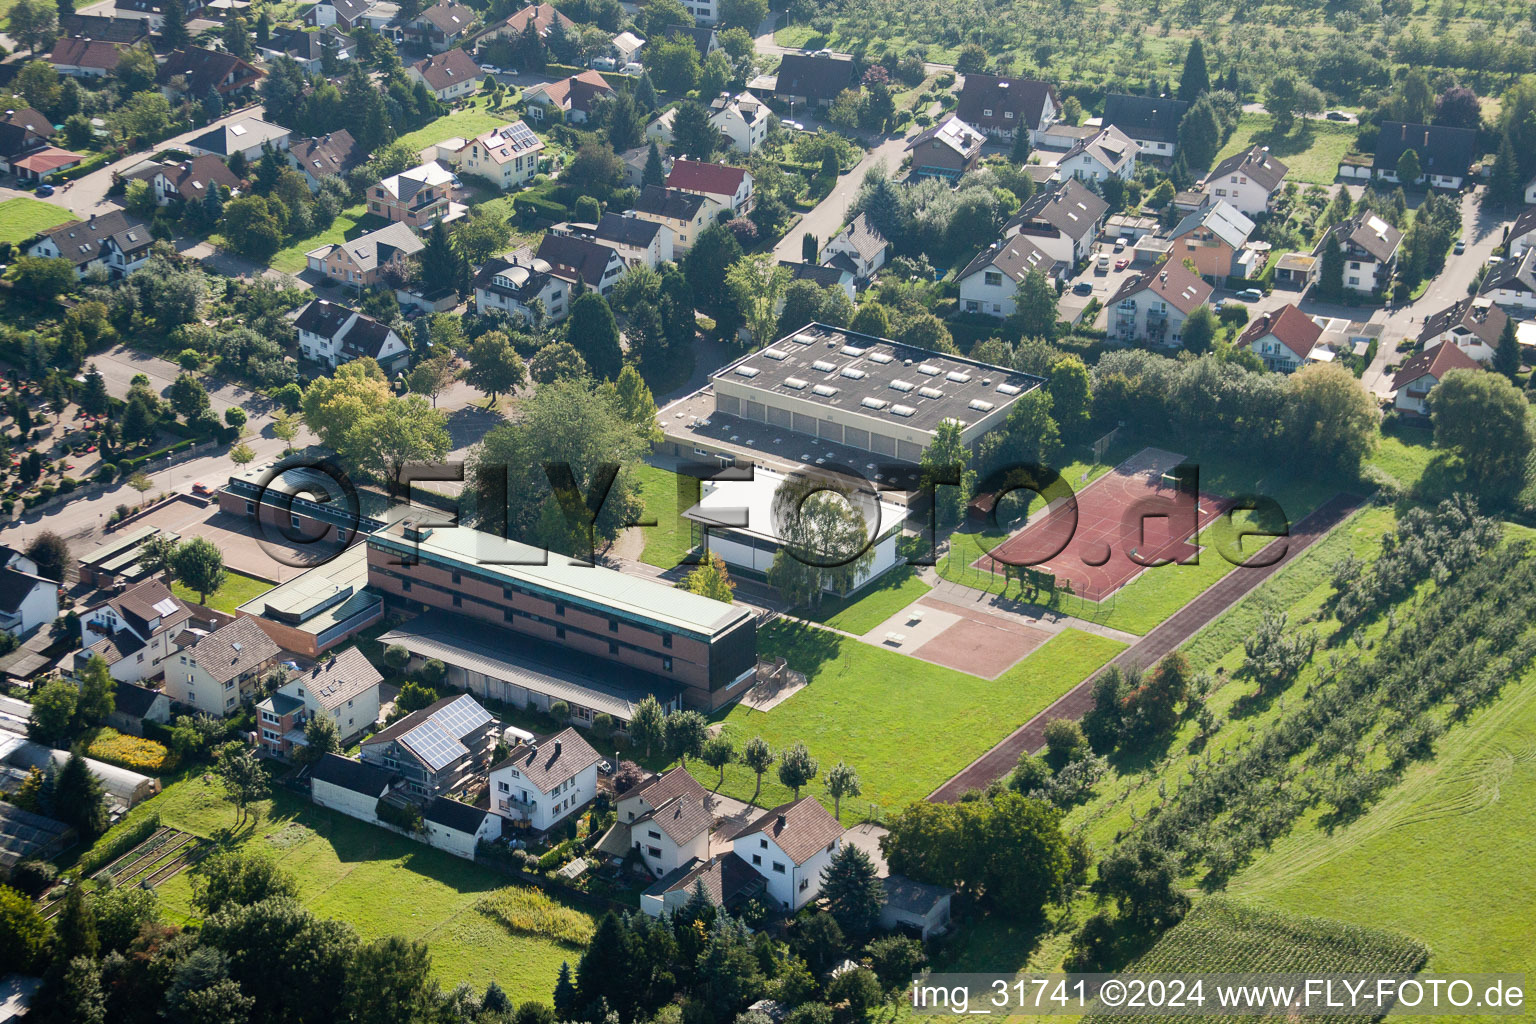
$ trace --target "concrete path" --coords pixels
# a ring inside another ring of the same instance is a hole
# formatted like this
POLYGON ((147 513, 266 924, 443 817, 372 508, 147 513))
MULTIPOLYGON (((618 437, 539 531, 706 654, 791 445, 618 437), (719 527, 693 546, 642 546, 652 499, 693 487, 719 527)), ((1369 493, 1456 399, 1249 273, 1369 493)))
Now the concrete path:
MULTIPOLYGON (((1262 551, 1272 553, 1277 545, 1285 544, 1285 555, 1269 566, 1229 573, 1109 663, 1119 667, 1150 666, 1200 631, 1267 579, 1323 537, 1359 507, 1362 499, 1351 495, 1336 495, 1295 525, 1289 537, 1273 542, 1262 551)), ((1091 689, 1101 671, 1095 672, 928 796, 929 801, 950 803, 958 801, 965 792, 981 789, 1012 771, 1023 753, 1038 750, 1044 743, 1045 723, 1058 718, 1077 720, 1091 708, 1091 689)))

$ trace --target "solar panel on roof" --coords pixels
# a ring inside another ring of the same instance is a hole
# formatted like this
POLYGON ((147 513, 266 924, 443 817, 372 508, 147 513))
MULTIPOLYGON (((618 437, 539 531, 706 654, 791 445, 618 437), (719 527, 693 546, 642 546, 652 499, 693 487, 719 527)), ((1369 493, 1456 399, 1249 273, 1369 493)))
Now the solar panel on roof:
POLYGON ((520 121, 508 127, 504 135, 512 144, 518 148, 535 145, 538 141, 534 132, 524 123, 520 121))
POLYGON ((440 770, 468 753, 468 749, 433 716, 427 719, 400 737, 401 742, 410 749, 434 771, 440 770))
POLYGON ((174 599, 168 598, 153 604, 153 609, 161 615, 168 615, 174 613, 178 607, 177 603, 174 599))
POLYGON ((470 697, 464 695, 434 714, 433 718, 444 726, 456 737, 461 737, 472 732, 491 720, 491 716, 470 697))

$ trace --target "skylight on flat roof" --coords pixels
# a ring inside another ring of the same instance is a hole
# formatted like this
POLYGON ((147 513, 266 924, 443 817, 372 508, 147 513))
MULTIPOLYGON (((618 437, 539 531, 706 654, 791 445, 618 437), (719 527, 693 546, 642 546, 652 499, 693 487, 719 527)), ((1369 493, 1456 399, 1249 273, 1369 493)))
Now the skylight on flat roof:
POLYGON ((823 384, 817 384, 812 389, 815 394, 822 397, 831 397, 837 394, 839 389, 834 386, 823 384))
POLYGON ((860 402, 863 407, 876 410, 882 410, 889 404, 885 401, 874 397, 866 397, 860 402))
POLYGON ((861 380, 867 376, 866 372, 853 367, 844 367, 841 371, 841 376, 854 380, 861 380))
POLYGON ((967 383, 971 380, 970 375, 959 371, 951 371, 946 374, 946 379, 951 382, 960 384, 967 383))
POLYGON ((891 389, 903 392, 909 392, 913 390, 915 385, 902 379, 893 379, 888 385, 891 389))
POLYGON ((1015 385, 1004 383, 998 385, 997 390, 999 393, 1012 396, 1020 393, 1021 389, 1015 385))
POLYGON ((890 410, 892 414, 904 417, 910 417, 914 415, 916 411, 914 408, 906 405, 897 404, 892 406, 890 410))
POLYGON ((820 372, 826 373, 830 373, 837 369, 836 364, 823 360, 819 360, 812 363, 812 368, 820 372))
POLYGON ((787 358, 788 354, 778 349, 771 348, 763 350, 762 354, 766 357, 777 361, 781 361, 787 358))
POLYGON ((928 376, 936 376, 941 372, 940 367, 926 363, 922 363, 917 368, 918 372, 928 376))
POLYGON ((994 408, 994 404, 981 399, 973 399, 968 403, 968 407, 974 410, 984 412, 989 412, 994 408))
POLYGON ((873 361, 882 364, 888 364, 894 361, 894 357, 888 353, 880 352, 873 352, 868 357, 873 361))
POLYGON ((746 365, 741 365, 735 368, 735 372, 739 375, 750 379, 755 377, 761 372, 758 368, 746 365))
POLYGON ((808 382, 803 379, 795 377, 787 377, 784 382, 785 386, 797 390, 803 390, 808 386, 808 382))
POLYGON ((935 400, 943 398, 943 392, 938 389, 930 387, 923 387, 918 389, 918 394, 922 397, 935 400))

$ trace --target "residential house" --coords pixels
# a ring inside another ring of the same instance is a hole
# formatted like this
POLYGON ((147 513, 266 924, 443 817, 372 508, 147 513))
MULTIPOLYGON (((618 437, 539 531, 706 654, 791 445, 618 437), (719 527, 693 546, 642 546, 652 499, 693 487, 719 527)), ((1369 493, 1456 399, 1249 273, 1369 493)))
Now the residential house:
POLYGON ((51 125, 45 122, 46 127, 37 127, 11 122, 0 123, 0 171, 19 174, 17 163, 27 156, 51 149, 48 139, 53 130, 51 125))
POLYGON ((714 25, 719 21, 718 0, 691 0, 684 4, 684 9, 692 12, 699 25, 714 25))
POLYGON ((692 798, 708 803, 709 793, 685 768, 679 767, 652 776, 634 787, 615 797, 616 822, 623 824, 631 824, 678 797, 692 798))
POLYGON ((383 768, 334 753, 327 753, 311 767, 309 773, 312 802, 318 806, 337 811, 372 824, 379 823, 376 811, 378 804, 392 789, 396 777, 383 768))
POLYGON ((1399 412, 1409 416, 1427 416, 1429 412, 1428 397, 1438 383, 1452 370, 1479 370, 1479 364, 1456 345, 1441 344, 1430 350, 1419 353, 1407 361, 1393 377, 1391 388, 1394 398, 1394 406, 1399 412))
POLYGON ((1303 292, 1316 282, 1321 268, 1321 260, 1316 256, 1307 253, 1292 252, 1282 254, 1276 262, 1274 267, 1273 284, 1275 288, 1293 290, 1303 292))
POLYGON ((1235 342, 1235 347, 1248 349, 1260 358, 1268 370, 1289 373, 1313 362, 1313 354, 1323 334, 1323 328, 1293 304, 1286 304, 1278 310, 1260 315, 1253 320, 1235 342))
MULTIPOLYGON (((622 152, 620 156, 624 164, 624 184, 637 190, 646 187, 645 175, 649 162, 651 130, 658 122, 654 122, 647 129, 647 143, 622 152)), ((658 145, 661 176, 663 183, 675 160, 666 150, 664 145, 658 145)))
POLYGON ((1370 211, 1364 211, 1335 226, 1320 240, 1313 253, 1321 263, 1326 246, 1342 245, 1344 258, 1342 285, 1349 290, 1364 295, 1385 291, 1394 276, 1403 236, 1402 232, 1370 211))
POLYGON ((115 17, 110 15, 86 15, 77 13, 61 16, 58 26, 61 36, 78 37, 105 42, 133 45, 145 39, 150 34, 150 27, 144 19, 115 17))
POLYGON ((227 159, 240 152, 248 162, 258 161, 268 148, 285 152, 289 147, 291 132, 287 129, 251 116, 216 127, 185 144, 185 148, 195 156, 209 154, 227 159))
POLYGON ((1528 209, 1521 212, 1513 222, 1506 237, 1507 253, 1510 258, 1517 258, 1523 255, 1526 250, 1536 246, 1536 209, 1528 209))
POLYGON ((509 259, 495 258, 488 260, 478 271, 473 282, 476 310, 497 309, 520 316, 529 323, 536 319, 533 304, 536 300, 542 307, 542 318, 552 323, 562 320, 569 311, 570 283, 553 274, 547 261, 529 258, 520 253, 513 253, 509 259))
POLYGON ((27 248, 28 255, 67 259, 74 265, 77 277, 83 278, 93 266, 104 267, 114 279, 122 278, 148 259, 153 239, 148 226, 116 208, 100 214, 92 214, 87 221, 72 221, 48 230, 27 248))
POLYGON ((506 758, 491 768, 489 780, 490 808, 498 814, 540 832, 550 830, 589 803, 597 794, 598 765, 605 760, 576 729, 568 726, 552 736, 518 743, 506 758))
POLYGON ((321 0, 304 13, 304 24, 314 27, 327 27, 334 26, 345 32, 362 23, 365 14, 374 4, 374 0, 321 0))
POLYGON ((239 618, 210 632, 184 627, 174 638, 176 649, 164 662, 165 680, 164 691, 171 700, 216 716, 225 716, 237 710, 241 699, 257 691, 263 673, 277 661, 282 651, 251 618, 239 618))
POLYGON ((719 131, 729 147, 738 154, 749 155, 754 152, 765 142, 772 115, 766 104, 749 93, 744 92, 734 96, 723 92, 710 103, 710 123, 719 131))
POLYGON ((422 800, 464 789, 488 769, 498 736, 497 721, 466 693, 440 699, 428 707, 415 711, 363 741, 360 759, 402 776, 404 789, 422 800))
POLYGON ((414 81, 424 82, 432 93, 441 101, 448 102, 472 93, 479 85, 482 75, 475 61, 461 48, 455 48, 437 53, 407 67, 407 76, 414 81))
POLYGON ((519 120, 511 124, 492 129, 470 140, 464 150, 459 166, 461 170, 488 179, 505 191, 522 187, 537 173, 540 154, 545 150, 545 144, 524 121, 519 120))
POLYGON ((217 93, 227 105, 237 105, 237 101, 252 94, 263 74, 248 62, 222 50, 189 47, 172 51, 159 63, 156 73, 156 83, 173 106, 184 100, 200 104, 211 94, 217 93))
POLYGON ((62 37, 56 40, 49 55, 46 59, 59 75, 80 78, 104 78, 114 72, 124 52, 128 49, 127 45, 82 37, 62 37))
POLYGON ((1018 289, 1030 273, 1038 271, 1054 284, 1065 276, 1071 265, 1041 250, 1027 235, 1015 235, 993 244, 976 256, 958 275, 960 310, 970 313, 983 313, 1001 318, 1011 316, 1016 310, 1016 296, 1018 289))
POLYGON ((37 575, 35 563, 21 555, 14 560, 22 564, 0 567, 0 629, 14 637, 22 638, 30 634, 40 626, 53 623, 60 615, 58 600, 59 582, 37 575), (32 565, 29 571, 25 565, 32 565))
POLYGON ((1536 177, 1533 177, 1526 185, 1524 189, 1524 202, 1528 205, 1536 205, 1536 177))
POLYGON ((948 927, 953 891, 943 887, 915 881, 899 874, 889 874, 881 879, 886 901, 881 906, 880 925, 887 930, 901 929, 915 933, 918 938, 925 941, 948 927))
POLYGON ((322 136, 293 140, 287 152, 290 164, 303 174, 312 191, 318 191, 322 180, 330 176, 345 178, 349 172, 366 162, 368 154, 359 147, 350 132, 345 129, 339 129, 322 136))
POLYGON ((807 796, 766 811, 739 831, 732 841, 733 852, 751 865, 766 881, 768 894, 776 906, 792 913, 819 897, 823 871, 842 844, 844 829, 815 797, 807 796))
POLYGON ((870 224, 865 214, 860 212, 852 222, 822 248, 818 258, 823 264, 831 263, 836 259, 845 259, 855 278, 860 281, 867 281, 885 264, 889 250, 889 241, 870 224))
POLYGON ((846 257, 838 256, 826 264, 814 264, 796 261, 780 260, 779 265, 791 271, 791 280, 800 281, 808 281, 822 288, 838 288, 844 291, 850 301, 855 301, 857 294, 856 278, 846 257))
POLYGON ((653 917, 660 917, 676 911, 685 905, 700 886, 712 904, 731 911, 765 892, 767 888, 766 878, 733 851, 699 862, 690 861, 664 876, 642 893, 640 903, 642 912, 653 917))
POLYGON ((1500 337, 1510 317, 1499 305, 1483 296, 1460 299, 1445 309, 1427 318, 1418 338, 1423 351, 1428 351, 1449 341, 1480 364, 1488 364, 1495 355, 1500 337))
POLYGON ((1229 276, 1255 278, 1262 270, 1267 253, 1247 248, 1247 242, 1255 227, 1254 222, 1224 200, 1216 199, 1206 206, 1184 217, 1169 235, 1171 257, 1179 261, 1192 260, 1199 274, 1217 284, 1224 284, 1229 276))
POLYGON ((710 834, 714 826, 714 817, 709 809, 707 796, 687 795, 671 796, 627 825, 632 846, 638 852, 641 860, 656 878, 660 878, 686 864, 703 862, 709 859, 710 834))
POLYGON ((1127 180, 1134 174, 1139 145, 1120 130, 1111 125, 1079 141, 1066 152, 1057 164, 1059 177, 1075 177, 1083 180, 1102 181, 1112 177, 1127 180))
POLYGON ((911 153, 911 175, 918 178, 931 177, 954 181, 974 169, 979 161, 985 136, 952 113, 910 139, 906 147, 911 153))
POLYGON ((221 188, 233 191, 239 188, 241 181, 220 158, 210 155, 203 155, 184 162, 155 164, 130 172, 126 177, 147 182, 153 192, 157 206, 164 207, 176 202, 203 202, 210 188, 221 188))
POLYGON ((626 30, 612 37, 612 50, 616 63, 621 67, 629 63, 638 62, 639 52, 645 44, 645 40, 634 33, 626 30))
POLYGON ((491 841, 501 836, 501 817, 484 809, 438 795, 429 802, 423 812, 423 832, 429 845, 466 859, 473 860, 479 843, 491 841))
POLYGON ((346 282, 359 288, 377 285, 389 271, 405 271, 411 255, 422 250, 425 245, 406 224, 396 222, 348 241, 326 245, 306 253, 308 268, 336 281, 346 282))
POLYGON ((16 155, 8 161, 10 168, 23 182, 30 183, 42 182, 54 174, 79 166, 85 158, 80 154, 50 145, 45 145, 16 155))
POLYGON ((548 264, 550 274, 566 281, 575 292, 578 283, 606 297, 627 269, 625 262, 616 251, 608 246, 584 237, 548 233, 541 239, 535 258, 548 264))
POLYGON ((368 357, 375 359, 388 376, 404 371, 409 363, 409 348, 396 332, 386 324, 369 316, 323 299, 315 299, 299 310, 295 321, 300 353, 304 358, 326 364, 332 369, 357 358, 368 357))
POLYGON ((639 218, 653 221, 670 229, 672 233, 674 250, 679 255, 685 254, 703 229, 716 221, 724 206, 703 195, 656 185, 648 185, 643 188, 632 212, 639 218))
POLYGON ((845 90, 857 88, 859 84, 853 58, 849 55, 820 51, 816 53, 786 53, 781 57, 774 88, 774 97, 782 103, 799 104, 821 108, 827 107, 845 90))
POLYGON ((1103 229, 1109 206, 1106 201, 1078 180, 1070 178, 1041 185, 1029 200, 1025 202, 1004 227, 1004 237, 1025 236, 1033 244, 1056 259, 1073 265, 1086 260, 1092 255, 1094 242, 1103 229))
POLYGON ((470 30, 478 21, 478 15, 474 9, 452 0, 439 0, 424 9, 414 18, 405 21, 400 31, 403 38, 422 46, 434 53, 441 53, 457 46, 466 39, 470 30))
POLYGON ((1167 258, 1150 270, 1128 276, 1117 291, 1106 303, 1109 315, 1108 335, 1111 340, 1127 344, 1139 342, 1177 348, 1182 344, 1182 325, 1190 313, 1207 302, 1213 290, 1211 286, 1184 266, 1181 260, 1167 258))
POLYGON ((418 232, 426 230, 435 223, 449 220, 453 211, 451 198, 454 174, 436 162, 432 161, 388 177, 368 189, 368 211, 393 223, 401 223, 418 232))
POLYGON ((1268 146, 1257 146, 1233 155, 1218 163, 1204 179, 1202 190, 1206 196, 1225 201, 1247 217, 1254 217, 1268 210, 1275 196, 1282 188, 1289 168, 1270 153, 1268 146))
POLYGON ((335 722, 341 743, 346 746, 377 722, 380 713, 382 676, 354 646, 334 656, 317 661, 307 670, 294 675, 272 695, 257 705, 260 743, 265 752, 287 759, 295 746, 305 746, 304 730, 310 719, 318 715, 331 718, 335 722))
POLYGON ((576 236, 607 246, 617 252, 625 264, 630 267, 642 265, 654 270, 661 264, 673 260, 673 247, 670 229, 659 223, 638 217, 631 212, 622 213, 606 212, 595 224, 568 223, 556 225, 549 230, 553 233, 576 236))
POLYGON ((1142 155, 1154 158, 1171 159, 1176 152, 1179 126, 1189 106, 1187 102, 1168 97, 1119 94, 1112 93, 1107 96, 1102 124, 1114 126, 1140 146, 1142 155))
POLYGON ((1503 308, 1506 313, 1523 318, 1530 318, 1536 315, 1536 248, 1529 248, 1518 258, 1506 259, 1492 267, 1484 278, 1479 294, 1503 308))
POLYGON ((478 36, 477 42, 482 44, 488 40, 505 38, 515 41, 527 31, 528 24, 532 22, 540 38, 547 38, 554 23, 558 21, 563 31, 574 34, 576 27, 574 22, 559 11, 554 5, 546 3, 535 3, 516 12, 496 23, 478 36))
POLYGON ((1060 110, 1060 104, 1052 86, 1042 81, 1005 77, 977 73, 965 75, 955 112, 962 120, 990 136, 1011 141, 1018 130, 1029 131, 1032 144, 1037 136, 1055 122, 1060 110))
POLYGON ((267 45, 258 47, 258 51, 270 64, 285 57, 293 59, 307 74, 323 74, 325 67, 327 50, 343 69, 356 53, 357 42, 334 24, 315 31, 306 31, 295 28, 274 30, 267 45))
POLYGON ((538 120, 564 119, 573 123, 584 123, 598 100, 612 95, 614 90, 599 72, 586 70, 567 78, 552 82, 533 85, 524 90, 523 97, 528 115, 538 120))
POLYGON ((717 31, 706 25, 674 25, 665 27, 664 36, 669 40, 684 38, 693 44, 698 55, 701 66, 708 56, 720 48, 717 31))
POLYGON ((666 187, 704 196, 730 211, 733 216, 745 215, 752 207, 752 176, 746 169, 726 165, 696 161, 679 158, 675 161, 666 183, 666 187))
POLYGON ((1477 156, 1476 130, 1449 126, 1382 121, 1379 126, 1371 172, 1377 179, 1410 186, 1426 182, 1429 187, 1447 189, 1460 189, 1469 176, 1471 166, 1477 156), (1422 173, 1414 182, 1399 182, 1397 170, 1402 154, 1411 150, 1416 154, 1422 173))
POLYGON ((140 686, 130 682, 116 681, 114 685, 114 710, 108 717, 106 724, 122 733, 137 736, 144 736, 144 722, 150 722, 164 726, 169 724, 171 717, 170 701, 163 691, 140 686))

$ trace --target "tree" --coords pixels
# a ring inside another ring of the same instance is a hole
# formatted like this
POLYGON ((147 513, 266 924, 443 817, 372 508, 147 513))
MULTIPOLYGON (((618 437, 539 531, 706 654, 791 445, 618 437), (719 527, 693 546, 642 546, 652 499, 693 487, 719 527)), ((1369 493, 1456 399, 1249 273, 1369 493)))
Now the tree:
POLYGON ((189 40, 185 19, 185 10, 174 4, 165 6, 162 18, 161 33, 163 44, 172 50, 184 48, 189 40))
POLYGON ((254 1021, 268 1024, 291 1021, 340 1021, 349 1017, 347 976, 358 946, 357 934, 344 922, 318 919, 292 897, 279 897, 244 906, 231 906, 203 920, 200 944, 220 951, 228 957, 230 978, 245 992, 262 993, 254 1021))
POLYGON ((612 398, 621 416, 654 443, 659 443, 663 437, 657 421, 657 409, 654 396, 637 369, 632 365, 626 364, 620 372, 617 380, 611 387, 612 398))
POLYGON ((1014 318, 1020 328, 1023 337, 1051 340, 1055 337, 1058 318, 1058 294, 1044 274, 1037 270, 1031 270, 1026 276, 1017 293, 1014 318))
POLYGON ((1264 104, 1272 117, 1276 128, 1282 133, 1288 133, 1294 125, 1295 117, 1299 107, 1299 85, 1295 75, 1289 72, 1281 72, 1273 77, 1266 91, 1264 104))
POLYGON ((962 46, 956 57, 955 69, 959 74, 966 75, 982 72, 987 67, 988 57, 987 51, 977 43, 969 43, 962 46))
POLYGON ((48 935, 48 928, 32 900, 16 889, 0 884, 0 961, 21 972, 31 974, 40 960, 48 935))
POLYGON ((454 288, 460 279, 461 258, 452 245, 447 229, 441 221, 435 221, 427 233, 422 249, 417 256, 420 278, 423 288, 429 292, 454 288))
POLYGON ((347 1005, 353 1024, 394 1024, 398 1022, 428 1019, 437 1008, 437 987, 431 976, 431 958, 425 943, 396 936, 388 936, 363 944, 352 959, 348 977, 347 1005))
POLYGON ((9 32, 21 46, 36 53, 51 45, 58 32, 58 7, 45 0, 22 0, 10 12, 9 32))
POLYGON ((219 590, 227 579, 221 549, 207 538, 196 537, 178 545, 172 560, 172 571, 178 581, 199 594, 199 603, 206 604, 208 595, 219 590))
POLYGON ((819 770, 819 764, 810 754, 804 743, 797 743, 781 752, 779 760, 778 775, 780 783, 792 789, 795 801, 799 799, 800 789, 815 779, 819 770))
POLYGON ((845 842, 822 871, 822 894, 829 902, 829 911, 847 937, 856 945, 876 931, 885 899, 884 887, 875 864, 866 852, 854 844, 845 842))
POLYGON ((649 694, 636 705, 628 729, 631 741, 643 749, 648 759, 654 748, 666 744, 666 716, 659 702, 654 696, 649 694))
POLYGON ((835 481, 801 474, 787 477, 774 494, 773 520, 782 543, 767 574, 769 581, 791 605, 818 608, 827 589, 845 594, 862 581, 874 558, 870 526, 848 487, 835 481))
POLYGON ((1090 372, 1079 356, 1072 354, 1057 358, 1050 366, 1048 387, 1052 398, 1052 412, 1064 439, 1075 440, 1083 436, 1089 427, 1093 400, 1090 372))
POLYGON ((62 744, 71 733, 75 720, 79 694, 74 686, 60 679, 55 679, 34 692, 28 730, 33 737, 41 742, 53 745, 62 744))
POLYGON ((895 991, 909 984, 913 976, 920 971, 927 962, 922 944, 913 938, 898 933, 871 941, 866 948, 873 971, 883 987, 888 991, 895 991))
POLYGON ((724 768, 735 762, 735 748, 731 740, 722 732, 710 737, 704 742, 699 757, 708 765, 718 771, 717 790, 723 785, 724 768))
POLYGON ((756 782, 753 796, 749 802, 752 806, 756 806, 756 802, 760 794, 763 775, 774 764, 774 756, 766 741, 760 737, 753 737, 744 747, 741 756, 741 763, 755 774, 756 782))
POLYGON ((921 465, 923 472, 922 488, 925 493, 931 490, 936 504, 939 527, 952 527, 962 521, 968 503, 974 491, 976 474, 969 466, 970 454, 964 442, 960 424, 952 419, 946 419, 935 428, 933 440, 922 452, 921 465))
POLYGON ((623 355, 618 327, 607 301, 595 291, 585 291, 572 303, 568 320, 567 338, 580 354, 593 374, 599 378, 611 380, 619 374, 623 363, 623 355))
POLYGON ((1438 125, 1471 129, 1477 130, 1481 125, 1481 103, 1476 93, 1472 89, 1462 85, 1454 85, 1445 89, 1437 98, 1435 104, 1434 123, 1438 125))
POLYGON ((100 942, 104 953, 127 951, 146 924, 156 924, 160 921, 157 897, 153 890, 139 887, 121 886, 95 892, 91 900, 92 910, 95 917, 100 942))
POLYGON ((573 1020, 577 1018, 579 997, 572 976, 572 972, 568 961, 562 961, 552 999, 555 1012, 561 1020, 573 1020))
POLYGON ((105 831, 109 823, 101 784, 80 755, 72 753, 60 770, 55 781, 53 804, 54 815, 74 827, 83 839, 93 839, 105 831))
POLYGON ((1375 448, 1379 415, 1373 400, 1359 385, 1350 371, 1336 364, 1317 364, 1303 368, 1286 381, 1287 399, 1283 430, 1294 450, 1312 464, 1331 469, 1351 479, 1357 474, 1363 461, 1375 448))
POLYGON ((840 760, 827 772, 826 783, 827 790, 834 800, 834 815, 840 822, 840 804, 843 797, 858 797, 862 792, 860 783, 856 770, 840 760))
POLYGON ((258 263, 267 263, 282 245, 286 217, 280 218, 277 212, 282 209, 280 202, 256 195, 236 197, 225 203, 221 232, 231 243, 238 253, 258 263))
POLYGON ((1181 334, 1183 347, 1198 356, 1210 351, 1219 325, 1215 314, 1208 305, 1202 304, 1190 313, 1184 323, 1181 334))
POLYGON ((1476 370, 1451 370, 1427 396, 1436 446, 1457 454, 1472 490, 1489 503, 1505 501, 1517 493, 1524 483, 1526 465, 1532 451, 1533 437, 1528 404, 1519 390, 1503 376, 1476 370))
POLYGON ((1521 355, 1517 339, 1515 318, 1508 317, 1498 339, 1493 361, 1493 368, 1514 383, 1521 366, 1521 355))
POLYGON ((39 576, 62 583, 70 558, 69 545, 60 535, 51 530, 46 530, 36 536, 26 548, 24 554, 37 565, 39 576))
POLYGON ((676 154, 694 159, 707 161, 712 157, 721 140, 720 132, 710 121, 709 109, 697 101, 685 100, 675 108, 672 126, 672 151, 676 154))
MULTIPOLYGON (((407 377, 407 385, 412 392, 429 398, 435 410, 438 396, 453 380, 455 376, 453 354, 449 351, 443 350, 417 364, 407 377)), ((481 338, 500 332, 487 332, 481 338)), ((514 351, 513 357, 517 358, 514 351)))
POLYGON ((790 272, 769 254, 754 254, 739 261, 729 269, 726 278, 727 283, 734 293, 754 345, 761 346, 771 343, 776 336, 779 304, 791 279, 790 272))
POLYGON ((649 145, 646 163, 643 171, 642 180, 642 186, 663 186, 667 177, 657 142, 653 139, 649 145))
POLYGON ((1423 173, 1418 155, 1413 148, 1404 150, 1399 157, 1395 169, 1399 183, 1405 187, 1412 187, 1416 185, 1423 173))
POLYGON ((1210 80, 1202 41, 1198 37, 1192 40, 1183 65, 1177 99, 1187 103, 1193 103, 1210 89, 1210 80))
POLYGON ((758 27, 768 13, 769 5, 767 0, 721 0, 719 8, 719 17, 722 28, 741 28, 755 34, 758 27))
POLYGON ((1209 166, 1221 146, 1223 134, 1214 104, 1208 95, 1192 104, 1180 122, 1178 130, 1178 153, 1190 169, 1202 169, 1209 166))
POLYGON ((182 372, 177 377, 169 390, 169 399, 173 409, 189 423, 207 413, 210 406, 210 400, 206 388, 196 376, 188 372, 182 372))
POLYGON ((244 824, 248 810, 252 804, 266 797, 269 791, 269 781, 264 767, 256 757, 253 750, 232 744, 222 751, 215 766, 214 773, 224 787, 227 799, 237 810, 236 829, 244 824))
POLYGON ((73 268, 68 259, 22 256, 16 259, 5 272, 6 279, 14 283, 16 291, 39 303, 48 303, 58 296, 72 289, 77 284, 73 268))
POLYGON ((689 755, 697 756, 701 753, 708 730, 708 724, 701 713, 691 710, 675 711, 666 716, 664 724, 665 744, 670 755, 679 759, 682 765, 686 767, 686 760, 689 755))
MULTIPOLYGON (((697 51, 691 39, 684 34, 669 37, 652 35, 652 41, 647 45, 645 59, 646 71, 657 89, 670 94, 681 96, 696 86, 701 69, 697 51)), ((684 20, 676 24, 686 24, 684 20)))
POLYGON ((325 714, 312 714, 305 725, 305 744, 298 752, 298 760, 302 763, 316 763, 329 753, 338 753, 341 749, 339 729, 334 718, 325 714))
POLYGON ((1522 200, 1522 179, 1518 161, 1510 137, 1510 133, 1506 131, 1501 134, 1499 147, 1492 170, 1488 191, 1489 198, 1499 205, 1506 208, 1519 204, 1522 200))
POLYGON ((624 164, 608 144, 592 141, 584 144, 580 147, 562 176, 562 180, 588 193, 596 192, 602 194, 623 184, 624 164))
POLYGON ((115 686, 106 660, 99 655, 92 655, 79 675, 80 690, 76 710, 77 723, 82 729, 103 724, 115 709, 115 686))
POLYGON ((711 554, 706 562, 700 564, 681 579, 677 585, 681 589, 730 604, 734 599, 735 584, 730 578, 725 562, 717 554, 711 554))
POLYGON ((512 392, 526 383, 527 374, 523 363, 505 332, 494 330, 481 334, 471 345, 466 355, 468 365, 462 373, 463 379, 472 386, 490 396, 493 405, 501 394, 512 392))

